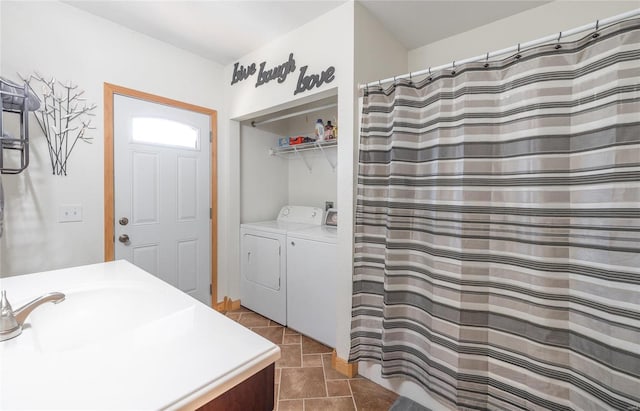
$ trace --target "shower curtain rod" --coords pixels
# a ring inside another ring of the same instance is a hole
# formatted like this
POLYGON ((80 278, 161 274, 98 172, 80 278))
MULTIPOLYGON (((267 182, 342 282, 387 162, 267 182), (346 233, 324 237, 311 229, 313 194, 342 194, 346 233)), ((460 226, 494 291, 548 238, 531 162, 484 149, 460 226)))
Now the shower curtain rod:
POLYGON ((563 37, 567 37, 587 31, 592 30, 596 31, 600 28, 614 23, 640 15, 640 9, 636 9, 628 12, 624 13, 591 23, 566 31, 562 31, 558 34, 554 34, 531 41, 507 48, 495 51, 458 61, 456 61, 435 67, 422 70, 371 82, 359 85, 359 89, 363 89, 370 86, 380 86, 384 83, 394 82, 397 80, 428 74, 446 69, 453 69, 458 65, 486 60, 490 58, 506 54, 520 51, 525 49, 554 41, 559 41, 563 37))

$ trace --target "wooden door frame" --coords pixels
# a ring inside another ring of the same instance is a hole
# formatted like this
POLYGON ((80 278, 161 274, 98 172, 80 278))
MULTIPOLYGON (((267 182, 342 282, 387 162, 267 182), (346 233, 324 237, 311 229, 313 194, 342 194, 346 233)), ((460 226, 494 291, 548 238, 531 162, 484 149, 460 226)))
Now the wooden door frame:
POLYGON ((210 202, 211 206, 211 306, 216 309, 218 305, 217 296, 217 187, 217 111, 207 108, 155 95, 105 82, 104 87, 104 261, 113 261, 115 255, 114 216, 114 136, 113 117, 114 95, 121 95, 203 114, 210 116, 211 144, 210 182, 211 194, 210 202))

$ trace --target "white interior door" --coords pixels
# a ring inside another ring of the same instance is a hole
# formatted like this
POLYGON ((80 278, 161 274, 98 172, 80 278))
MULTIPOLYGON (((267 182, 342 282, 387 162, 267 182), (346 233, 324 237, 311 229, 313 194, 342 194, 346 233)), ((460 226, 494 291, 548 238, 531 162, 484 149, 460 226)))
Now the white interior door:
POLYGON ((115 94, 114 99, 114 176, 115 258, 127 260, 187 293, 210 306, 211 261, 210 208, 210 117, 203 114, 115 94))

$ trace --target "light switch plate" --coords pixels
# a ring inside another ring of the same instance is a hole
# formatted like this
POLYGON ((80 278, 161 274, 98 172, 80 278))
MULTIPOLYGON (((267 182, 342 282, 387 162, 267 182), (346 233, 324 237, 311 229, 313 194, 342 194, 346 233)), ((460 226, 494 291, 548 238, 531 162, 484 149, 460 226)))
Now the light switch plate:
POLYGON ((58 222, 82 222, 82 205, 61 205, 59 208, 58 222))

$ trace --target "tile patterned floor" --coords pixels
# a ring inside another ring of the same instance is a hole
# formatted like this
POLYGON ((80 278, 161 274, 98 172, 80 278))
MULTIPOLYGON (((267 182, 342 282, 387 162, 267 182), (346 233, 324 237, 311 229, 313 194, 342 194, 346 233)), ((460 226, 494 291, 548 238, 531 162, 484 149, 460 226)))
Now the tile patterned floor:
POLYGON ((239 310, 227 312, 227 316, 281 347, 281 359, 276 362, 275 379, 275 389, 276 411, 387 411, 396 399, 397 395, 362 377, 350 379, 331 368, 331 355, 332 349, 292 330, 282 326, 245 308, 239 310))

